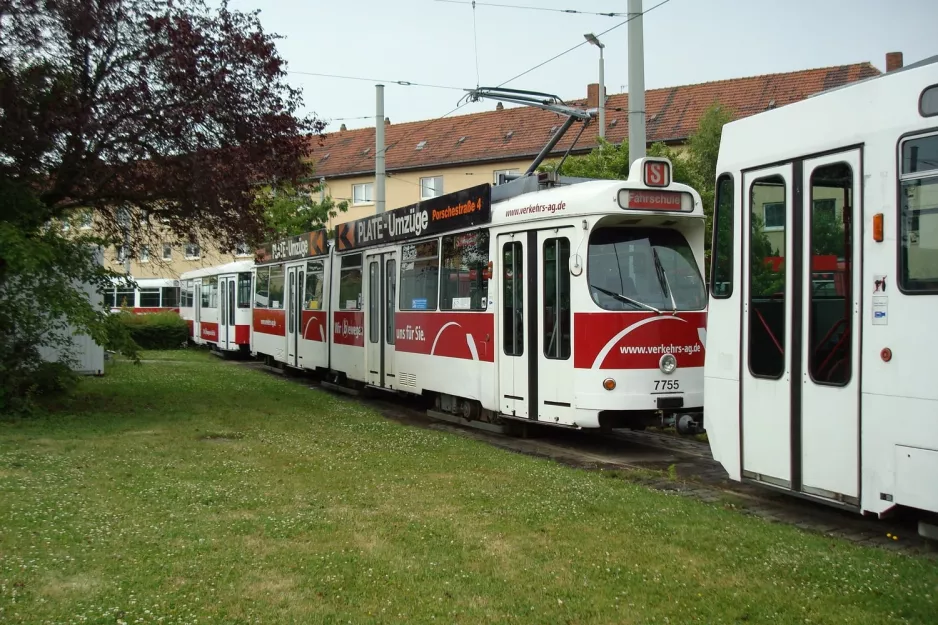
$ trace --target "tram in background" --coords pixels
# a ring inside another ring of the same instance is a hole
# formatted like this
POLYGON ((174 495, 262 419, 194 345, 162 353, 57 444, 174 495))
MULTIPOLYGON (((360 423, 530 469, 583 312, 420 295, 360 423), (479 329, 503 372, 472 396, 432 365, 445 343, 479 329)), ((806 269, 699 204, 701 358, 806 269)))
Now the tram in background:
POLYGON ((190 339, 197 344, 208 345, 222 352, 246 352, 250 350, 251 340, 251 300, 254 261, 246 260, 186 272, 181 275, 180 316, 188 323, 190 339))
POLYGON ((117 284, 103 293, 103 304, 105 308, 115 312, 123 310, 136 314, 163 312, 179 312, 180 300, 180 291, 179 280, 159 278, 140 278, 135 280, 138 287, 134 288, 121 284, 117 284))
POLYGON ((709 344, 705 366, 706 425, 713 455, 734 478, 867 513, 883 514, 898 505, 938 514, 938 385, 934 384, 931 355, 938 351, 934 320, 938 315, 938 56, 917 64, 725 125, 719 154, 708 326, 709 344))

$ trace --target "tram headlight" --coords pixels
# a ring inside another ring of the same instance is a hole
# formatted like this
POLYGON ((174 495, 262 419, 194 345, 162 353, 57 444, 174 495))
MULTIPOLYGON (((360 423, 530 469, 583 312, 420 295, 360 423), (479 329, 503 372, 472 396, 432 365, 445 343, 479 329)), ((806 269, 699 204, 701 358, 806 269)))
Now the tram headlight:
POLYGON ((659 361, 659 367, 662 372, 666 374, 670 374, 674 372, 677 367, 676 357, 672 354, 668 353, 662 356, 659 361))

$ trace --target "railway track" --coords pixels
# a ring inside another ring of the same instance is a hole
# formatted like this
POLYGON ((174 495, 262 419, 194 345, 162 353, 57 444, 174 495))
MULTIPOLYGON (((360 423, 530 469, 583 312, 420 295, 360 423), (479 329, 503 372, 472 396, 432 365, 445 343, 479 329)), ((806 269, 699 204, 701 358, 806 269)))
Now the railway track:
POLYGON ((708 443, 652 431, 613 430, 608 432, 564 429, 545 426, 527 427, 521 436, 506 434, 496 427, 481 429, 457 417, 435 413, 429 404, 418 407, 391 394, 378 391, 361 393, 335 387, 300 372, 286 371, 252 361, 228 361, 283 376, 321 392, 342 393, 378 411, 385 417, 411 426, 450 432, 518 453, 547 458, 578 468, 620 471, 623 478, 657 490, 670 492, 761 518, 767 521, 793 525, 805 531, 843 539, 861 544, 938 559, 937 545, 918 535, 917 519, 904 511, 885 519, 875 519, 782 493, 730 480, 720 464, 713 460, 708 443))

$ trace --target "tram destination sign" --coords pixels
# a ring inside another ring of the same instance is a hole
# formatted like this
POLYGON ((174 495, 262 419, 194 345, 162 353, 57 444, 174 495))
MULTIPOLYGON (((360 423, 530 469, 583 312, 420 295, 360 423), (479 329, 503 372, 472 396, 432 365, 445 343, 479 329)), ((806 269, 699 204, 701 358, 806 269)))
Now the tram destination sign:
POLYGON ((328 253, 325 228, 263 244, 256 251, 255 263, 261 264, 287 261, 323 255, 328 253))
POLYGON ((440 196, 411 205, 336 226, 336 245, 339 252, 386 243, 420 237, 489 223, 491 219, 491 185, 485 184, 440 196))

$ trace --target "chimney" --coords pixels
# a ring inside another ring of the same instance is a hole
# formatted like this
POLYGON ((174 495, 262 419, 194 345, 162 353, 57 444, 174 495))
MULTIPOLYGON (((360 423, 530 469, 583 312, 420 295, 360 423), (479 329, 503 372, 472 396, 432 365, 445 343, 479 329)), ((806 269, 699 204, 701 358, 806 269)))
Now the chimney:
POLYGON ((498 102, 496 106, 496 111, 500 111, 504 109, 503 103, 502 102, 498 102))
POLYGON ((903 68, 903 52, 890 52, 886 54, 886 73, 891 72, 903 68))
POLYGON ((390 121, 389 117, 385 117, 385 118, 384 122, 386 126, 390 125, 390 121))
POLYGON ((346 131, 347 129, 346 124, 342 123, 340 127, 340 132, 342 131, 346 131))
POLYGON ((590 83, 587 87, 587 108, 598 108, 599 104, 599 87, 598 83, 590 83))

